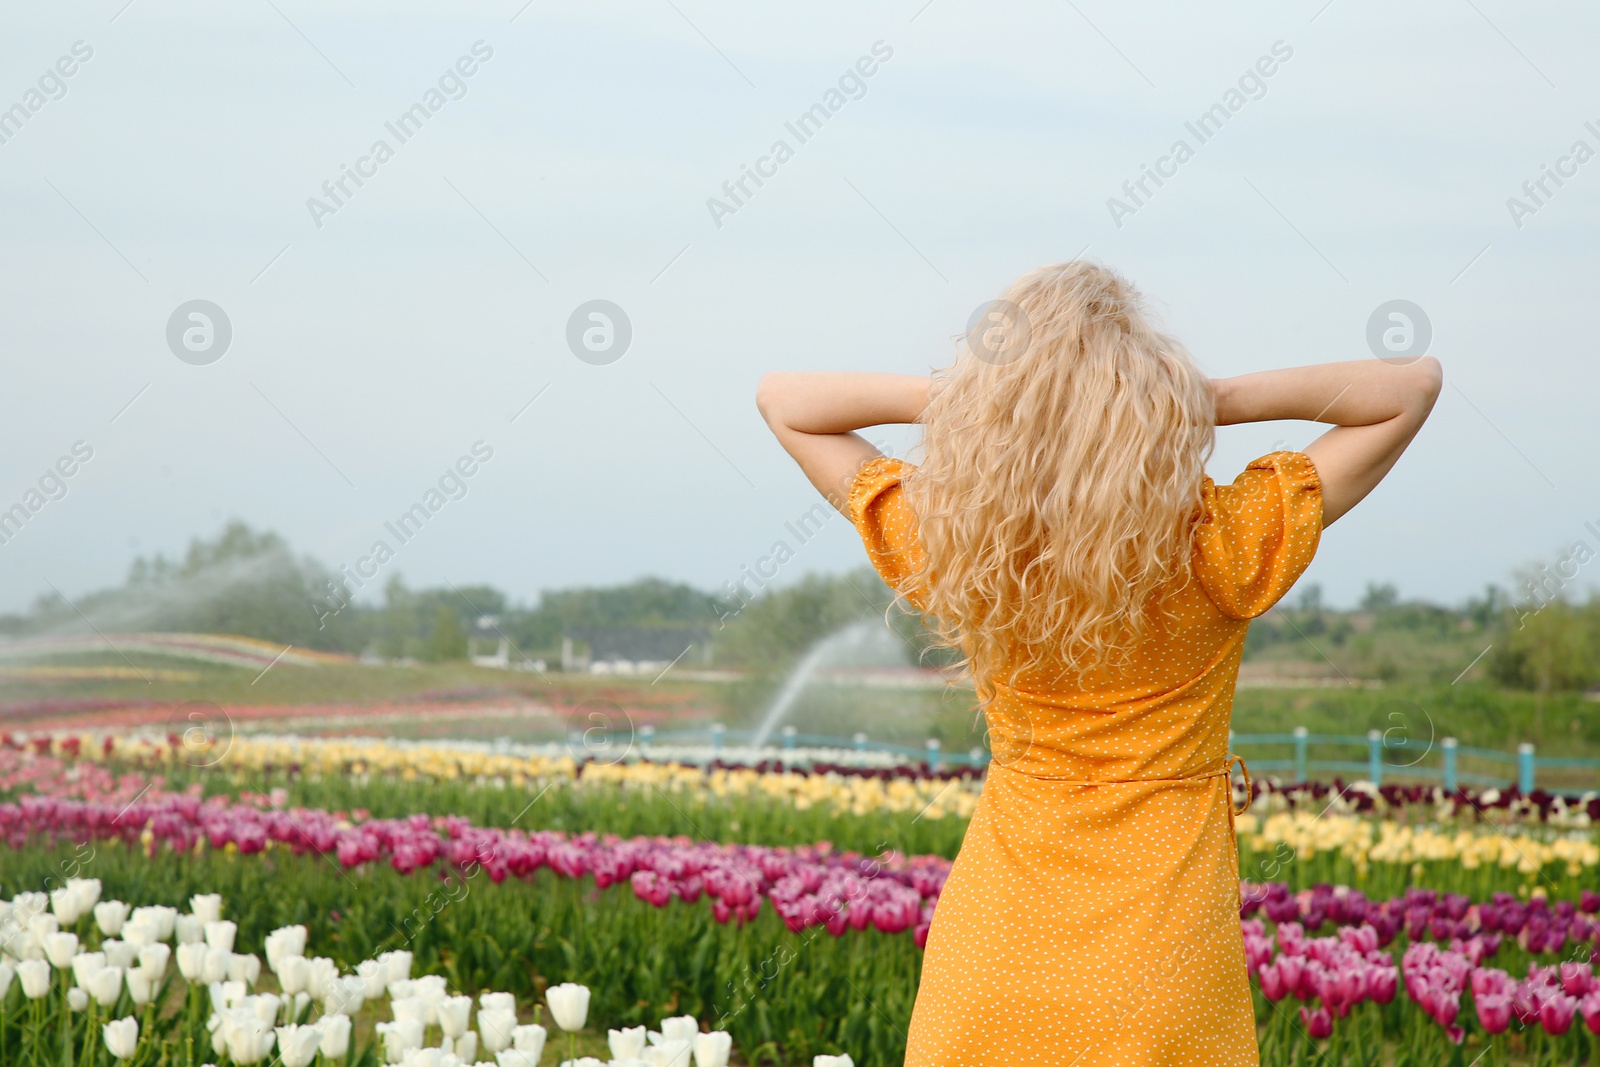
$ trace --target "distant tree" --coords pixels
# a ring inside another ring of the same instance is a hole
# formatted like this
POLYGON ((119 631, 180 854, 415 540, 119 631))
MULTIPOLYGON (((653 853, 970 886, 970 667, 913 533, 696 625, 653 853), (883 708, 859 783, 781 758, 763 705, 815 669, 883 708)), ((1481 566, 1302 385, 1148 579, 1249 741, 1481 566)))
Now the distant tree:
POLYGON ((1368 582, 1360 606, 1363 611, 1375 613, 1381 613, 1392 608, 1398 603, 1399 597, 1397 587, 1390 583, 1377 584, 1368 582))
POLYGON ((444 604, 440 604, 435 607, 430 630, 424 650, 424 658, 431 662, 446 662, 466 659, 468 650, 467 632, 456 612, 444 604))

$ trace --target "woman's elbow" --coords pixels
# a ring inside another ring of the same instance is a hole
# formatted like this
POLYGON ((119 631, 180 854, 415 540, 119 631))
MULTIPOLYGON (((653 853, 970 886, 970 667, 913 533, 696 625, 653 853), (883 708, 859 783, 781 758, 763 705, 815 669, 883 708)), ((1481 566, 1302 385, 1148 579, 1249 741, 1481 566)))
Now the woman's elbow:
POLYGON ((758 410, 768 425, 776 425, 785 392, 786 374, 774 371, 765 373, 758 382, 755 399, 758 410))

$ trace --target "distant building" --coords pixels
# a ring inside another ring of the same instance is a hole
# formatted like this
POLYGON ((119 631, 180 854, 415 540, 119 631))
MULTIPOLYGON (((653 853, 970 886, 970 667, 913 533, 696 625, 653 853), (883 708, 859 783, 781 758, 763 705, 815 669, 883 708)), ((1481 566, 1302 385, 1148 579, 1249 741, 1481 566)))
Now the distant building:
POLYGON ((658 673, 675 664, 679 666, 708 667, 712 664, 712 647, 708 628, 691 626, 663 627, 604 627, 572 628, 563 633, 561 667, 563 671, 586 671, 599 674, 621 674, 658 673))

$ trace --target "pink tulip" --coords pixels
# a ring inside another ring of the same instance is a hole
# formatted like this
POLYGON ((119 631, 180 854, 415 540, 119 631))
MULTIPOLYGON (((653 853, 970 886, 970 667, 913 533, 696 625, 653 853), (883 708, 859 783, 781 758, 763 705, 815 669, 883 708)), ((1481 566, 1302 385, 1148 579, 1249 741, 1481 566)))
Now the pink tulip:
POLYGON ((1583 962, 1562 962, 1559 967, 1559 971, 1562 987, 1567 994, 1573 997, 1581 998, 1594 987, 1589 963, 1583 962))
POLYGON ((1571 1026, 1579 1001, 1571 996, 1558 993, 1545 1000, 1539 1011, 1539 1020, 1546 1031, 1555 1036, 1563 1036, 1571 1026))
POLYGON ((1270 963, 1261 967, 1258 972, 1259 984, 1264 997, 1270 1001, 1277 1002, 1284 998, 1289 992, 1289 987, 1283 976, 1279 963, 1270 963))
POLYGON ((1306 1007, 1301 1007, 1299 1012, 1302 1023, 1311 1039, 1316 1040, 1324 1039, 1332 1035, 1333 1021, 1329 1012, 1323 1007, 1310 1012, 1306 1007))
POLYGON ((1486 993, 1474 997, 1479 1022, 1489 1034, 1500 1034, 1508 1028, 1512 1014, 1510 997, 1503 994, 1486 993))
POLYGON ((1600 990, 1586 995, 1578 1001, 1577 1010, 1581 1016, 1586 1027, 1594 1034, 1600 1034, 1600 990))

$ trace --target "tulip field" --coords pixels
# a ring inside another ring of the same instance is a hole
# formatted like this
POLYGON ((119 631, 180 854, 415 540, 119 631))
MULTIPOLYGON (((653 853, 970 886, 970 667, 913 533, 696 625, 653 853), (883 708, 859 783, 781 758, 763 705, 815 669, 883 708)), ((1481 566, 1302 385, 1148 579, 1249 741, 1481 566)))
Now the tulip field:
MULTIPOLYGON (((926 936, 982 778, 864 769, 706 768, 638 762, 604 765, 451 746, 247 737, 199 760, 173 738, 6 737, 0 760, 0 1062, 8 1065, 405 1064, 432 1067, 551 1064, 899 1064, 926 936)), ((1596 842, 1597 799, 1357 787, 1262 789, 1239 820, 1241 921, 1265 1064, 1600 1064, 1600 848, 1596 842)))

